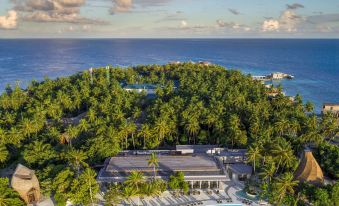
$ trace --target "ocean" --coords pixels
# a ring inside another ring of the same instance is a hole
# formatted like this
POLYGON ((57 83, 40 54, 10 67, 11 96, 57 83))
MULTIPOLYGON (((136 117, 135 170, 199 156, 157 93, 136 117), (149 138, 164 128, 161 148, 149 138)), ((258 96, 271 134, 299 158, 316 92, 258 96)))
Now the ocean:
POLYGON ((0 90, 3 91, 7 84, 14 85, 17 81, 24 88, 31 79, 41 80, 46 76, 53 78, 70 75, 76 72, 90 68, 109 65, 118 66, 129 66, 141 64, 165 64, 170 61, 207 61, 224 66, 230 69, 235 69, 255 75, 263 75, 278 71, 296 76, 294 80, 287 80, 275 81, 274 84, 282 84, 287 95, 301 94, 304 100, 308 100, 314 103, 316 112, 320 112, 323 102, 339 102, 339 39, 205 39, 10 39, 0 39, 0 90))

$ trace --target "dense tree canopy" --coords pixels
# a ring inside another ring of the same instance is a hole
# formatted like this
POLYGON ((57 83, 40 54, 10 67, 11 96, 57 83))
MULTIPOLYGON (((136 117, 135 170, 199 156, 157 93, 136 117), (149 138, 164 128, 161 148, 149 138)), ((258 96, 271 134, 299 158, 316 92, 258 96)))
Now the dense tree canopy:
MULTIPOLYGON (((47 78, 41 82, 33 82, 25 89, 8 87, 0 97, 0 166, 5 167, 16 159, 36 170, 44 192, 57 195, 55 199, 61 202, 69 199, 77 203, 94 201, 90 194, 97 190, 97 183, 85 182, 83 175, 95 178, 95 174, 87 169, 103 163, 105 158, 115 155, 123 149, 146 149, 168 147, 178 144, 217 144, 233 148, 249 148, 250 161, 256 169, 272 187, 278 186, 277 180, 288 180, 287 172, 293 172, 297 164, 297 157, 306 144, 321 145, 321 151, 331 150, 334 154, 338 154, 338 146, 332 147, 328 142, 338 133, 338 123, 331 114, 319 119, 314 113, 312 103, 303 103, 299 95, 292 101, 281 93, 273 98, 268 96, 269 89, 257 81, 253 81, 251 77, 234 70, 228 70, 217 65, 207 66, 190 63, 176 65, 160 65, 137 66, 133 68, 110 68, 109 73, 103 68, 94 69, 92 73, 84 71, 68 77, 62 77, 52 80, 47 78), (150 97, 144 93, 130 92, 123 89, 123 84, 151 83, 157 86, 155 97, 150 97)), ((338 155, 328 155, 328 159, 322 159, 324 154, 319 151, 319 160, 324 167, 325 173, 337 178, 339 168, 332 164, 338 160, 338 155)), ((295 191, 286 188, 291 194, 295 191)), ((156 165, 155 159, 150 165, 156 165)), ((280 202, 285 197, 278 197, 280 202)))

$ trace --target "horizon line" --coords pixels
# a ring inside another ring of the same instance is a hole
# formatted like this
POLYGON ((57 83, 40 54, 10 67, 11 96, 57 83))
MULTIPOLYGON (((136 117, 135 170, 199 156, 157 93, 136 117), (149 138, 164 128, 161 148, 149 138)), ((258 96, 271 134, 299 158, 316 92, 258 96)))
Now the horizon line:
POLYGON ((4 38, 0 37, 0 40, 10 40, 31 39, 94 39, 98 40, 101 39, 141 39, 150 40, 154 39, 165 40, 171 40, 198 39, 209 39, 213 40, 214 39, 218 40, 218 39, 222 40, 233 39, 240 39, 238 40, 245 39, 253 39, 253 40, 257 39, 278 40, 282 40, 286 39, 291 40, 295 39, 296 40, 301 40, 305 39, 314 40, 339 40, 339 37, 12 37, 6 37, 4 38))

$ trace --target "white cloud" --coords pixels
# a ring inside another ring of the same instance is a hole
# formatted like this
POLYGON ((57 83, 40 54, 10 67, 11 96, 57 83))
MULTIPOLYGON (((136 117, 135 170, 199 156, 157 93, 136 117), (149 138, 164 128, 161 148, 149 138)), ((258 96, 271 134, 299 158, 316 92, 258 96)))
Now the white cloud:
POLYGON ((297 15, 291 10, 288 10, 284 11, 280 18, 280 26, 284 31, 291 32, 297 31, 297 27, 300 22, 304 20, 303 19, 302 17, 297 15))
POLYGON ((262 25, 262 31, 266 32, 271 31, 278 31, 280 26, 280 24, 278 20, 275 20, 271 19, 269 20, 265 20, 262 25))
POLYGON ((293 10, 289 9, 288 9, 284 11, 279 18, 280 19, 269 19, 265 20, 262 24, 262 31, 265 32, 272 32, 276 31, 287 32, 296 32, 298 28, 298 25, 304 21, 305 19, 302 17, 296 14, 293 10))
POLYGON ((180 28, 186 28, 187 26, 187 22, 184 20, 183 19, 180 23, 180 28))
POLYGON ((225 29, 231 30, 237 32, 246 32, 251 31, 251 28, 250 27, 246 25, 233 22, 226 22, 220 19, 219 18, 216 22, 218 27, 227 28, 225 29))
POLYGON ((11 11, 8 11, 6 16, 0 16, 0 29, 15 29, 17 26, 17 21, 18 17, 17 16, 17 12, 13 10, 9 10, 11 11))
POLYGON ((113 6, 111 10, 111 14, 118 13, 128 12, 133 6, 133 1, 131 0, 113 0, 113 6))
POLYGON ((11 0, 14 4, 14 10, 20 12, 20 16, 22 16, 22 19, 27 21, 42 22, 58 22, 78 24, 107 24, 107 22, 100 20, 96 19, 92 19, 80 16, 80 11, 81 7, 85 5, 85 0, 11 0))
POLYGON ((110 10, 111 15, 112 14, 121 13, 131 12, 136 10, 139 8, 143 9, 147 7, 152 7, 165 5, 167 3, 171 1, 172 0, 112 0, 113 4, 113 6, 110 10))

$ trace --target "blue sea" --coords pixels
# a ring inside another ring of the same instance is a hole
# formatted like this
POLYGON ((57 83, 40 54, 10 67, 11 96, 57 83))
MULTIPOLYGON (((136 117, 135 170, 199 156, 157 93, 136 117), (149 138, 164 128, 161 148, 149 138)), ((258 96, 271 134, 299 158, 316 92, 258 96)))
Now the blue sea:
POLYGON ((232 69, 237 69, 255 75, 262 75, 274 72, 282 72, 294 75, 296 79, 290 80, 283 80, 273 84, 282 84, 287 95, 301 94, 305 100, 309 100, 313 102, 318 113, 321 109, 322 102, 339 102, 339 40, 323 39, 207 39, 11 39, 0 39, 0 91, 8 84, 14 85, 17 79, 24 88, 31 79, 42 80, 44 76, 55 78, 59 76, 66 76, 88 68, 108 65, 121 66, 126 66, 142 64, 164 64, 170 61, 201 61, 205 60, 232 69))

